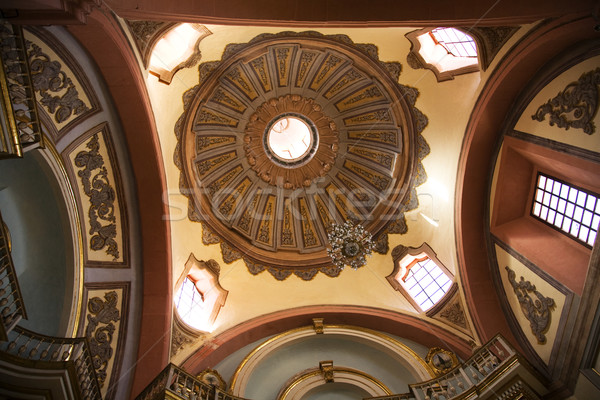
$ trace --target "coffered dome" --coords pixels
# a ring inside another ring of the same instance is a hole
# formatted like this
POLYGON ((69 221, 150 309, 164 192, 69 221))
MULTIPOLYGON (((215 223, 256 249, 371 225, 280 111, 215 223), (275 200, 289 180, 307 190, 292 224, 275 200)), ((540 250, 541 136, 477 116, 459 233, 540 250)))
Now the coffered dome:
POLYGON ((181 189, 190 199, 190 218, 203 223, 206 231, 219 232, 226 261, 243 258, 253 274, 268 269, 277 279, 284 279, 293 272, 305 279, 311 279, 319 270, 331 276, 339 274, 327 255, 327 230, 333 224, 350 220, 360 222, 378 241, 377 251, 387 253, 387 233, 403 233, 406 229, 403 212, 416 206, 413 186, 425 180, 420 160, 429 150, 420 134, 427 120, 414 106, 417 90, 397 84, 401 68, 399 63, 379 62, 376 46, 355 44, 344 35, 326 36, 312 32, 298 34, 288 32, 277 35, 262 35, 245 44, 228 46, 221 61, 201 64, 199 84, 184 95, 185 111, 175 127, 179 140, 174 159, 181 170, 181 189))

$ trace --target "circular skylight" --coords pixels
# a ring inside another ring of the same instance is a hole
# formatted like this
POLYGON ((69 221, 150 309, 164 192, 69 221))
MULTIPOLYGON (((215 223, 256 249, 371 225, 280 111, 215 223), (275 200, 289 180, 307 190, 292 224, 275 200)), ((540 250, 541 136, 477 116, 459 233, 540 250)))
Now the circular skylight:
POLYGON ((308 123, 298 116, 292 115, 284 115, 275 119, 269 126, 267 133, 266 144, 271 153, 280 160, 286 163, 293 163, 301 160, 311 152, 314 142, 312 130, 308 123))

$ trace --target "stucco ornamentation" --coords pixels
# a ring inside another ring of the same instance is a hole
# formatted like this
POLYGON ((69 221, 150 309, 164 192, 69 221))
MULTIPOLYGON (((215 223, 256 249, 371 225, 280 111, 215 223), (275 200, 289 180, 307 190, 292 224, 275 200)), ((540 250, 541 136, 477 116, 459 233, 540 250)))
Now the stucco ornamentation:
POLYGON ((60 62, 51 60, 49 56, 43 52, 39 46, 27 40, 28 56, 32 80, 34 88, 39 94, 41 98, 39 102, 50 114, 54 114, 55 122, 62 123, 68 120, 73 114, 79 115, 85 112, 90 108, 79 98, 79 94, 72 81, 63 70, 60 62))
POLYGON ((100 388, 104 386, 107 376, 107 370, 109 362, 113 355, 113 349, 112 345, 115 328, 114 322, 120 321, 120 313, 117 307, 118 296, 115 290, 105 293, 103 301, 100 297, 93 297, 88 302, 88 312, 87 319, 88 323, 85 332, 85 334, 89 342, 91 356, 100 388))
POLYGON ((530 281, 525 281, 522 275, 518 283, 516 280, 516 273, 507 266, 505 266, 509 281, 518 299, 522 311, 524 315, 530 323, 531 330, 537 339, 539 344, 545 344, 547 340, 545 334, 548 330, 551 320, 551 312, 555 307, 555 301, 551 298, 543 296, 530 281), (529 293, 533 293, 537 299, 532 299, 529 293))
POLYGON ((440 313, 440 317, 445 319, 451 323, 459 326, 463 328, 467 328, 466 317, 465 319, 465 314, 459 301, 452 304, 440 313))
POLYGON ((99 151, 100 147, 98 134, 94 134, 86 146, 90 151, 80 151, 75 158, 75 164, 80 170, 76 173, 81 179, 84 192, 89 198, 90 204, 88 215, 90 227, 89 232, 90 236, 90 249, 97 251, 105 249, 106 253, 113 256, 115 260, 119 258, 118 244, 116 240, 117 232, 115 210, 116 193, 109 180, 107 170, 104 164, 104 160, 99 151))
POLYGON ((177 323, 174 323, 172 331, 171 352, 171 356, 175 356, 178 352, 194 342, 194 338, 187 334, 181 329, 177 323))
POLYGON ((567 85, 564 90, 560 92, 553 98, 544 104, 540 106, 532 117, 533 120, 544 121, 547 114, 549 114, 549 122, 550 126, 555 126, 568 130, 572 128, 582 129, 586 134, 590 135, 595 132, 595 125, 593 120, 598 111, 598 101, 600 81, 600 67, 594 70, 582 74, 578 80, 567 85))

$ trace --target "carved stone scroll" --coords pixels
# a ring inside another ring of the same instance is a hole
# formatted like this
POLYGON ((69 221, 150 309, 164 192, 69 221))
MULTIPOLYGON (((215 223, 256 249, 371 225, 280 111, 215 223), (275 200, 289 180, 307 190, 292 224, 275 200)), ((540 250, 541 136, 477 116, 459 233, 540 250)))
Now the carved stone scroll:
POLYGON ((507 266, 505 266, 509 281, 517 297, 524 315, 530 323, 531 330, 537 339, 539 344, 545 344, 547 340, 545 334, 548 330, 551 320, 551 311, 556 307, 555 302, 552 298, 546 297, 541 294, 531 282, 527 281, 521 275, 519 283, 515 280, 516 273, 507 266), (529 293, 533 293, 537 299, 532 299, 529 293))
POLYGON ((595 125, 593 120, 598 111, 598 99, 599 93, 598 88, 600 84, 600 68, 596 68, 595 70, 582 74, 578 80, 567 85, 566 88, 544 104, 540 106, 532 117, 533 120, 544 121, 547 114, 550 114, 549 123, 551 126, 555 125, 566 130, 573 128, 582 129, 586 134, 590 135, 595 132, 595 125))

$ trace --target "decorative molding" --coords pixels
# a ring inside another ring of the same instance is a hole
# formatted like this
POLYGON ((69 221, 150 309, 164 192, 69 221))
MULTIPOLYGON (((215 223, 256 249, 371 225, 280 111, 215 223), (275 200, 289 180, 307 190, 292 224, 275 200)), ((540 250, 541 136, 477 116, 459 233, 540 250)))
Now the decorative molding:
POLYGON ((181 318, 174 307, 174 317, 172 321, 170 354, 171 358, 175 357, 179 352, 193 343, 202 335, 198 330, 190 329, 181 318))
POLYGON ((498 396, 498 400, 540 400, 540 396, 518 375, 513 379, 501 389, 496 391, 496 393, 500 393, 498 396))
POLYGON ((87 76, 87 72, 81 67, 70 51, 65 48, 64 44, 46 29, 30 26, 25 30, 27 54, 30 67, 31 78, 36 94, 40 116, 56 142, 73 127, 101 110, 100 104, 87 76))
POLYGON ((319 367, 307 369, 293 376, 283 384, 281 389, 275 399, 278 400, 286 400, 306 398, 309 392, 319 386, 334 382, 351 385, 362 390, 368 394, 369 398, 382 398, 397 399, 396 395, 392 396, 390 389, 382 382, 370 375, 360 370, 344 367, 333 366, 333 361, 320 361, 319 367))
POLYGON ((412 52, 409 52, 406 59, 409 66, 413 69, 425 69, 424 65, 423 64, 422 58, 417 57, 415 53, 411 51, 412 52))
POLYGON ((42 51, 42 49, 34 43, 27 41, 27 45, 29 60, 34 87, 41 98, 39 102, 49 113, 54 115, 54 121, 59 124, 63 123, 69 119, 73 115, 79 115, 90 109, 83 101, 79 99, 79 94, 72 81, 62 70, 61 62, 55 61, 51 61, 50 57, 42 51))
POLYGON ((595 125, 593 120, 598 111, 598 101, 600 81, 600 68, 596 68, 595 70, 587 72, 581 75, 578 80, 567 85, 564 90, 560 92, 553 98, 539 107, 531 119, 544 122, 546 114, 550 114, 549 122, 550 126, 558 125, 556 126, 568 130, 571 128, 582 129, 586 134, 590 135, 595 132, 595 125))
POLYGON ((171 22, 136 20, 126 20, 129 27, 137 48, 141 56, 145 68, 147 68, 151 55, 151 51, 155 44, 164 34, 166 32, 176 24, 171 22))
POLYGON ((437 376, 443 375, 454 368, 460 364, 456 356, 453 352, 437 347, 433 347, 435 348, 431 348, 425 358, 426 363, 427 363, 437 376))
POLYGON ((121 380, 121 370, 127 332, 127 324, 128 318, 130 282, 94 282, 85 284, 82 302, 83 309, 77 332, 77 336, 85 336, 90 343, 94 368, 103 368, 106 374, 101 390, 103 398, 109 400, 114 400, 121 380), (97 331, 99 337, 98 356, 94 357, 92 342, 87 334, 90 329, 90 317, 95 319, 97 326, 91 334, 95 335, 97 331), (109 351, 103 339, 110 340, 111 355, 107 360, 103 360, 109 351), (95 315, 89 307, 93 301, 95 309, 102 308, 101 312, 95 315), (111 292, 116 292, 117 301, 113 308, 111 301, 113 301, 111 292), (107 324, 112 324, 113 328, 107 328, 107 324), (106 330, 112 330, 110 336, 106 330), (109 321, 111 313, 114 318, 109 321), (104 323, 100 319, 109 322, 104 323))
POLYGON ((483 71, 487 69, 502 47, 520 28, 516 26, 491 26, 487 27, 483 26, 474 26, 462 28, 471 35, 476 42, 479 61, 483 71))
POLYGON ((334 370, 333 361, 329 360, 327 361, 320 361, 319 364, 319 368, 324 379, 326 383, 330 383, 334 382, 334 370))
POLYGON ((9 18, 17 23, 21 25, 79 25, 87 23, 87 16, 95 10, 103 5, 102 0, 63 0, 56 2, 36 2, 20 7, 23 3, 14 3, 17 9, 10 10, 8 5, 3 11, 3 18, 9 18))
POLYGON ((506 265, 506 269, 509 281, 517 297, 524 315, 530 323, 531 331, 537 339, 539 344, 545 344, 547 340, 545 334, 549 328, 551 321, 551 311, 556 307, 555 302, 552 298, 545 297, 538 291, 535 286, 528 281, 525 281, 522 275, 519 282, 515 281, 516 273, 506 265), (531 292, 537 297, 536 301, 529 296, 531 292))
POLYGON ((123 202, 123 193, 119 168, 107 124, 101 124, 91 129, 70 144, 61 154, 67 170, 72 187, 73 186, 80 215, 81 230, 84 237, 84 259, 86 267, 128 267, 129 250, 127 210, 123 202))
POLYGON ((112 256, 114 261, 119 258, 119 247, 116 240, 117 232, 115 209, 116 193, 110 182, 104 160, 99 151, 99 142, 98 133, 95 133, 86 145, 89 151, 82 151, 77 154, 74 161, 75 166, 81 169, 76 173, 81 179, 82 187, 90 202, 88 213, 90 228, 88 233, 92 235, 89 240, 91 250, 98 251, 104 249, 106 253, 112 256))
POLYGON ((324 332, 324 319, 322 318, 314 318, 312 319, 313 323, 313 327, 315 331, 316 334, 323 334, 324 332))
POLYGON ((87 308, 88 312, 87 319, 88 323, 85 331, 85 335, 88 341, 98 383, 101 389, 104 387, 109 373, 108 368, 109 362, 113 356, 114 349, 113 336, 115 332, 115 323, 121 320, 121 316, 118 307, 118 297, 117 292, 113 290, 104 294, 104 301, 99 297, 94 297, 88 300, 87 308))
POLYGON ((223 261, 228 264, 230 264, 237 260, 242 258, 242 254, 234 248, 224 242, 221 242, 221 250, 223 258, 223 261))
MULTIPOLYGON (((392 355, 399 360, 411 375, 419 381, 427 381, 434 377, 434 373, 429 365, 413 350, 405 344, 382 332, 363 327, 344 325, 324 324, 324 336, 331 335, 332 338, 340 336, 359 339, 377 351, 392 355)), ((315 337, 314 327, 310 325, 291 329, 271 337, 251 351, 238 366, 231 378, 229 387, 233 396, 243 396, 249 383, 251 372, 261 360, 265 359, 278 350, 311 337, 315 337)), ((338 380, 338 372, 342 372, 343 367, 333 367, 338 380)), ((316 375, 322 380, 320 370, 315 368, 316 375)), ((288 381, 290 385, 296 377, 288 381)), ((282 388, 291 387, 287 383, 282 388)))
POLYGON ((217 244, 221 242, 220 238, 205 224, 202 224, 202 241, 204 245, 206 245, 217 244))
POLYGON ((460 302, 456 301, 451 304, 447 307, 440 313, 440 317, 455 325, 465 328, 467 327, 467 323, 464 311, 460 302))
POLYGON ((217 370, 207 368, 197 375, 197 377, 200 381, 218 388, 225 391, 227 385, 225 381, 222 377, 217 370))
POLYGON ((546 138, 520 131, 513 130, 506 133, 506 136, 513 137, 520 140, 532 143, 538 146, 543 146, 555 151, 575 156, 578 158, 584 159, 600 164, 600 153, 594 151, 546 138))
POLYGON ((435 305, 431 309, 427 311, 426 315, 447 325, 471 337, 475 337, 471 328, 471 325, 467 315, 468 311, 462 299, 461 292, 457 283, 454 283, 443 298, 435 305))

